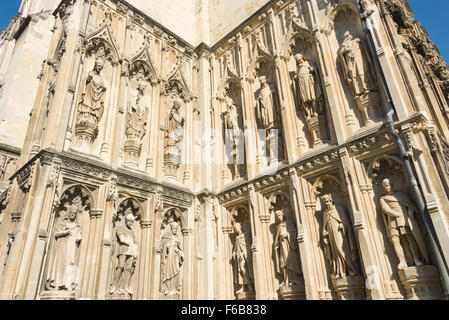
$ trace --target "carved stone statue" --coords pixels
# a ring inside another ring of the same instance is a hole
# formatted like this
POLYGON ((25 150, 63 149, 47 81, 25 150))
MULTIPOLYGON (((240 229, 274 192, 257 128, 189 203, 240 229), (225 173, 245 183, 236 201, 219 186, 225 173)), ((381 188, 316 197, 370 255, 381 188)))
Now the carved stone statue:
POLYGON ((342 209, 335 206, 331 195, 324 195, 322 199, 326 208, 323 213, 323 223, 322 238, 325 248, 325 255, 331 267, 332 278, 343 278, 349 276, 356 276, 360 275, 358 264, 358 252, 357 247, 352 229, 346 214, 342 209))
POLYGON ((245 235, 242 230, 241 224, 237 222, 234 222, 233 227, 235 235, 235 240, 233 248, 232 254, 234 269, 234 281, 239 290, 235 293, 238 294, 245 292, 254 292, 253 283, 253 279, 252 266, 248 255, 250 251, 249 245, 247 243, 245 235))
POLYGON ((115 233, 117 244, 117 249, 116 254, 118 263, 114 275, 113 281, 111 288, 108 292, 111 295, 117 292, 120 295, 124 295, 127 293, 132 296, 134 294, 130 287, 138 256, 138 248, 135 237, 135 234, 132 228, 135 221, 135 217, 132 213, 131 207, 124 212, 125 220, 125 226, 118 226, 115 233))
POLYGON ((389 179, 385 179, 382 183, 383 187, 387 194, 379 199, 382 211, 384 215, 388 236, 393 246, 399 262, 398 269, 404 269, 408 267, 406 253, 409 258, 409 261, 413 261, 415 266, 421 266, 429 263, 429 255, 424 237, 419 224, 416 218, 418 214, 418 210, 410 199, 407 194, 393 191, 393 187, 389 179))
POLYGON ((46 289, 50 291, 74 291, 78 286, 78 269, 79 249, 81 241, 82 230, 77 220, 77 215, 83 212, 83 207, 81 197, 74 198, 71 204, 67 206, 65 212, 61 213, 60 218, 55 224, 53 236, 54 240, 50 257, 50 261, 48 275, 46 283, 46 289))
POLYGON ((267 82, 267 76, 260 76, 259 79, 261 87, 257 98, 257 102, 256 111, 257 117, 263 129, 270 130, 275 128, 275 117, 274 113, 278 111, 277 93, 275 88, 267 82))
POLYGON ((228 96, 227 95, 225 99, 226 109, 224 113, 225 119, 225 125, 226 129, 231 131, 233 135, 234 141, 238 138, 240 134, 240 130, 238 110, 232 99, 228 96))
POLYGON ((163 235, 162 240, 161 267, 161 292, 167 295, 180 295, 182 286, 182 269, 184 262, 184 254, 182 250, 181 243, 178 237, 179 224, 170 218, 168 223, 169 231, 163 235))
POLYGON ((182 99, 177 98, 173 101, 173 105, 167 118, 166 132, 165 143, 165 165, 167 170, 166 175, 176 177, 176 172, 179 167, 181 159, 182 153, 180 145, 183 140, 184 136, 183 129, 185 120, 180 113, 180 109, 182 105, 182 99))
POLYGON ((270 164, 274 160, 276 156, 274 148, 280 146, 275 146, 273 142, 272 136, 274 132, 274 129, 278 129, 276 123, 275 112, 279 112, 280 108, 276 88, 272 85, 268 83, 266 76, 260 76, 259 79, 261 87, 258 93, 256 107, 256 116, 262 128, 266 130, 266 135, 265 139, 267 143, 267 150, 270 160, 270 164))
POLYGON ((351 90, 354 98, 356 101, 363 115, 365 123, 369 123, 372 122, 370 115, 373 104, 378 104, 377 86, 376 79, 373 70, 373 64, 371 61, 371 57, 362 39, 353 37, 348 31, 344 36, 344 40, 338 52, 339 61, 343 70, 345 79, 351 90))
POLYGON ((350 86, 355 98, 365 93, 378 91, 375 78, 373 72, 370 55, 362 39, 358 38, 354 39, 352 35, 347 31, 344 36, 344 40, 338 52, 339 58, 344 71, 345 79, 350 86))
POLYGON ((103 57, 97 57, 93 70, 89 72, 89 73, 82 83, 81 90, 81 97, 78 108, 76 131, 78 137, 79 137, 84 141, 91 143, 96 139, 98 132, 98 125, 103 115, 106 92, 106 87, 101 73, 104 67, 105 61, 103 57))
POLYGON ((295 57, 297 64, 297 70, 295 78, 298 86, 298 98, 300 106, 306 120, 316 117, 323 113, 322 96, 322 91, 317 76, 316 70, 304 56, 298 53, 295 57))
POLYGON ((233 99, 226 95, 225 99, 226 109, 224 113, 226 136, 230 138, 225 142, 229 143, 228 141, 232 141, 232 153, 231 155, 232 159, 232 163, 234 171, 234 178, 237 178, 241 176, 240 167, 243 161, 241 161, 241 157, 243 157, 239 149, 242 132, 239 122, 239 118, 238 107, 234 104, 233 99))
POLYGON ((297 64, 297 70, 295 78, 296 82, 297 102, 303 114, 303 115, 313 139, 313 144, 317 145, 322 143, 321 132, 324 125, 324 121, 323 117, 324 113, 323 104, 324 103, 322 91, 320 83, 318 79, 316 68, 301 54, 297 54, 295 57, 297 64))
POLYGON ((146 107, 144 103, 144 93, 147 85, 144 80, 140 79, 136 90, 133 94, 132 98, 131 103, 128 110, 128 121, 126 129, 126 136, 128 140, 137 141, 141 141, 146 134, 147 118, 147 111, 146 107))
POLYGON ((287 229, 287 225, 284 214, 280 209, 275 214, 277 226, 274 247, 276 255, 276 272, 281 275, 283 280, 281 286, 290 287, 301 282, 301 271, 299 263, 299 258, 297 254, 297 245, 295 245, 296 239, 291 239, 290 234, 287 229))

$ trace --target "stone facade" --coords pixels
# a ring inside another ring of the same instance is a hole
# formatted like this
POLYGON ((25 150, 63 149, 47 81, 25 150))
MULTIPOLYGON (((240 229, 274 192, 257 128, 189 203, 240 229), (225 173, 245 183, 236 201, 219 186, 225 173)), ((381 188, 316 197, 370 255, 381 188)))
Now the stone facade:
POLYGON ((113 300, 178 299, 322 299, 442 299, 447 295, 438 259, 449 260, 449 195, 449 69, 421 25, 417 22, 405 0, 232 0, 162 1, 82 0, 44 1, 24 0, 19 13, 0 37, 0 299, 106 299, 113 300), (410 162, 426 207, 424 217, 406 169, 410 162), (388 97, 382 85, 387 84, 396 110, 393 133, 387 126, 388 97), (407 147, 403 158, 396 142, 397 134, 407 147), (375 50, 362 24, 362 16, 371 31, 375 50), (440 255, 435 255, 432 239, 438 241, 440 255), (376 68, 376 54, 385 77, 376 68))

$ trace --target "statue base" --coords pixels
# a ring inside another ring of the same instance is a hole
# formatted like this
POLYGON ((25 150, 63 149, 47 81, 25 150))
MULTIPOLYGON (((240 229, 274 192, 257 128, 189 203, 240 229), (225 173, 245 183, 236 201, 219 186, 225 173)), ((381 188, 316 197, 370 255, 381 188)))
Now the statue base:
POLYGON ((306 120, 306 123, 308 127, 311 137, 312 135, 313 141, 313 147, 316 147, 322 145, 326 142, 323 138, 323 132, 325 129, 326 123, 323 117, 321 116, 315 116, 306 120))
POLYGON ((332 283, 335 290, 340 300, 366 300, 365 293, 365 279, 360 276, 347 276, 345 277, 336 279, 332 279, 332 283))
POLYGON ((125 166, 131 167, 138 168, 138 159, 140 158, 141 150, 142 147, 140 142, 139 141, 131 140, 127 140, 124 146, 125 160, 124 162, 125 166))
POLYGON ((305 288, 304 285, 299 284, 295 284, 291 286, 281 286, 279 290, 280 292, 280 296, 282 300, 306 300, 305 288))
POLYGON ((132 296, 128 293, 123 293, 115 292, 112 294, 106 294, 105 299, 105 300, 120 301, 125 301, 132 300, 132 296))
POLYGON ((398 271, 400 279, 405 291, 407 300, 433 300, 444 299, 443 292, 441 284, 440 275, 436 267, 432 265, 428 265, 424 266, 418 266, 405 268, 398 271))
POLYGON ((40 300, 76 300, 75 293, 76 292, 70 291, 46 291, 40 295, 40 300))
POLYGON ((236 299, 239 300, 255 300, 255 292, 249 291, 248 292, 244 292, 236 293, 236 299))
POLYGON ((376 117, 374 109, 379 106, 379 97, 377 92, 368 92, 370 93, 365 93, 361 95, 356 98, 356 102, 360 111, 361 111, 364 123, 365 126, 373 124, 376 117))
POLYGON ((171 300, 169 301, 174 300, 172 301, 180 300, 180 295, 178 294, 168 294, 160 293, 160 300, 171 300))

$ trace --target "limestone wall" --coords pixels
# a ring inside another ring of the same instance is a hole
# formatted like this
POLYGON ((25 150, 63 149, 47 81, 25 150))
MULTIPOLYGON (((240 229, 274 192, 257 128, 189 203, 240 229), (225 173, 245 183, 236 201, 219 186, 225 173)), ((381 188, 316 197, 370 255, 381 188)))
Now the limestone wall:
POLYGON ((248 1, 234 0, 210 0, 211 2, 210 14, 211 34, 211 44, 213 45, 221 39, 258 10, 269 1, 267 0, 252 0, 248 1))

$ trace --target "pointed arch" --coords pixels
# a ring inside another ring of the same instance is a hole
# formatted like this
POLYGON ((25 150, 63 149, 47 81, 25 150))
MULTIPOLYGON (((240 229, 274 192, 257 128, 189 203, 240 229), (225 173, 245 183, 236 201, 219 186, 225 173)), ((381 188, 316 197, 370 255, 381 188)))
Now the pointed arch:
POLYGON ((357 18, 359 14, 358 9, 355 3, 350 2, 346 2, 344 3, 340 3, 336 5, 332 6, 332 5, 329 6, 326 11, 326 15, 324 21, 324 30, 328 32, 334 29, 335 25, 335 20, 339 13, 346 11, 356 15, 357 18))
POLYGON ((163 93, 167 95, 174 92, 178 93, 185 102, 189 102, 193 99, 193 95, 186 81, 183 73, 177 65, 174 69, 165 82, 163 93))
POLYGON ((254 41, 254 45, 252 55, 252 57, 248 66, 247 72, 247 76, 250 81, 254 81, 262 63, 266 63, 269 68, 274 68, 274 60, 273 56, 265 46, 262 42, 259 35, 253 35, 254 41))
POLYGON ((129 73, 131 77, 132 77, 139 73, 139 72, 143 72, 146 81, 150 82, 152 86, 156 86, 159 81, 158 73, 150 53, 148 44, 142 47, 130 61, 129 68, 129 73))
POLYGON ((104 52, 100 54, 106 58, 114 65, 118 64, 120 60, 120 56, 119 51, 114 38, 108 24, 105 24, 98 30, 94 32, 87 37, 85 50, 88 55, 92 54, 94 51, 97 55, 99 51, 103 50, 104 52))
POLYGON ((288 59, 291 55, 294 47, 298 40, 306 41, 307 43, 312 44, 313 42, 313 34, 305 24, 297 16, 292 16, 290 19, 289 27, 287 32, 285 36, 281 51, 281 55, 284 59, 288 59))

